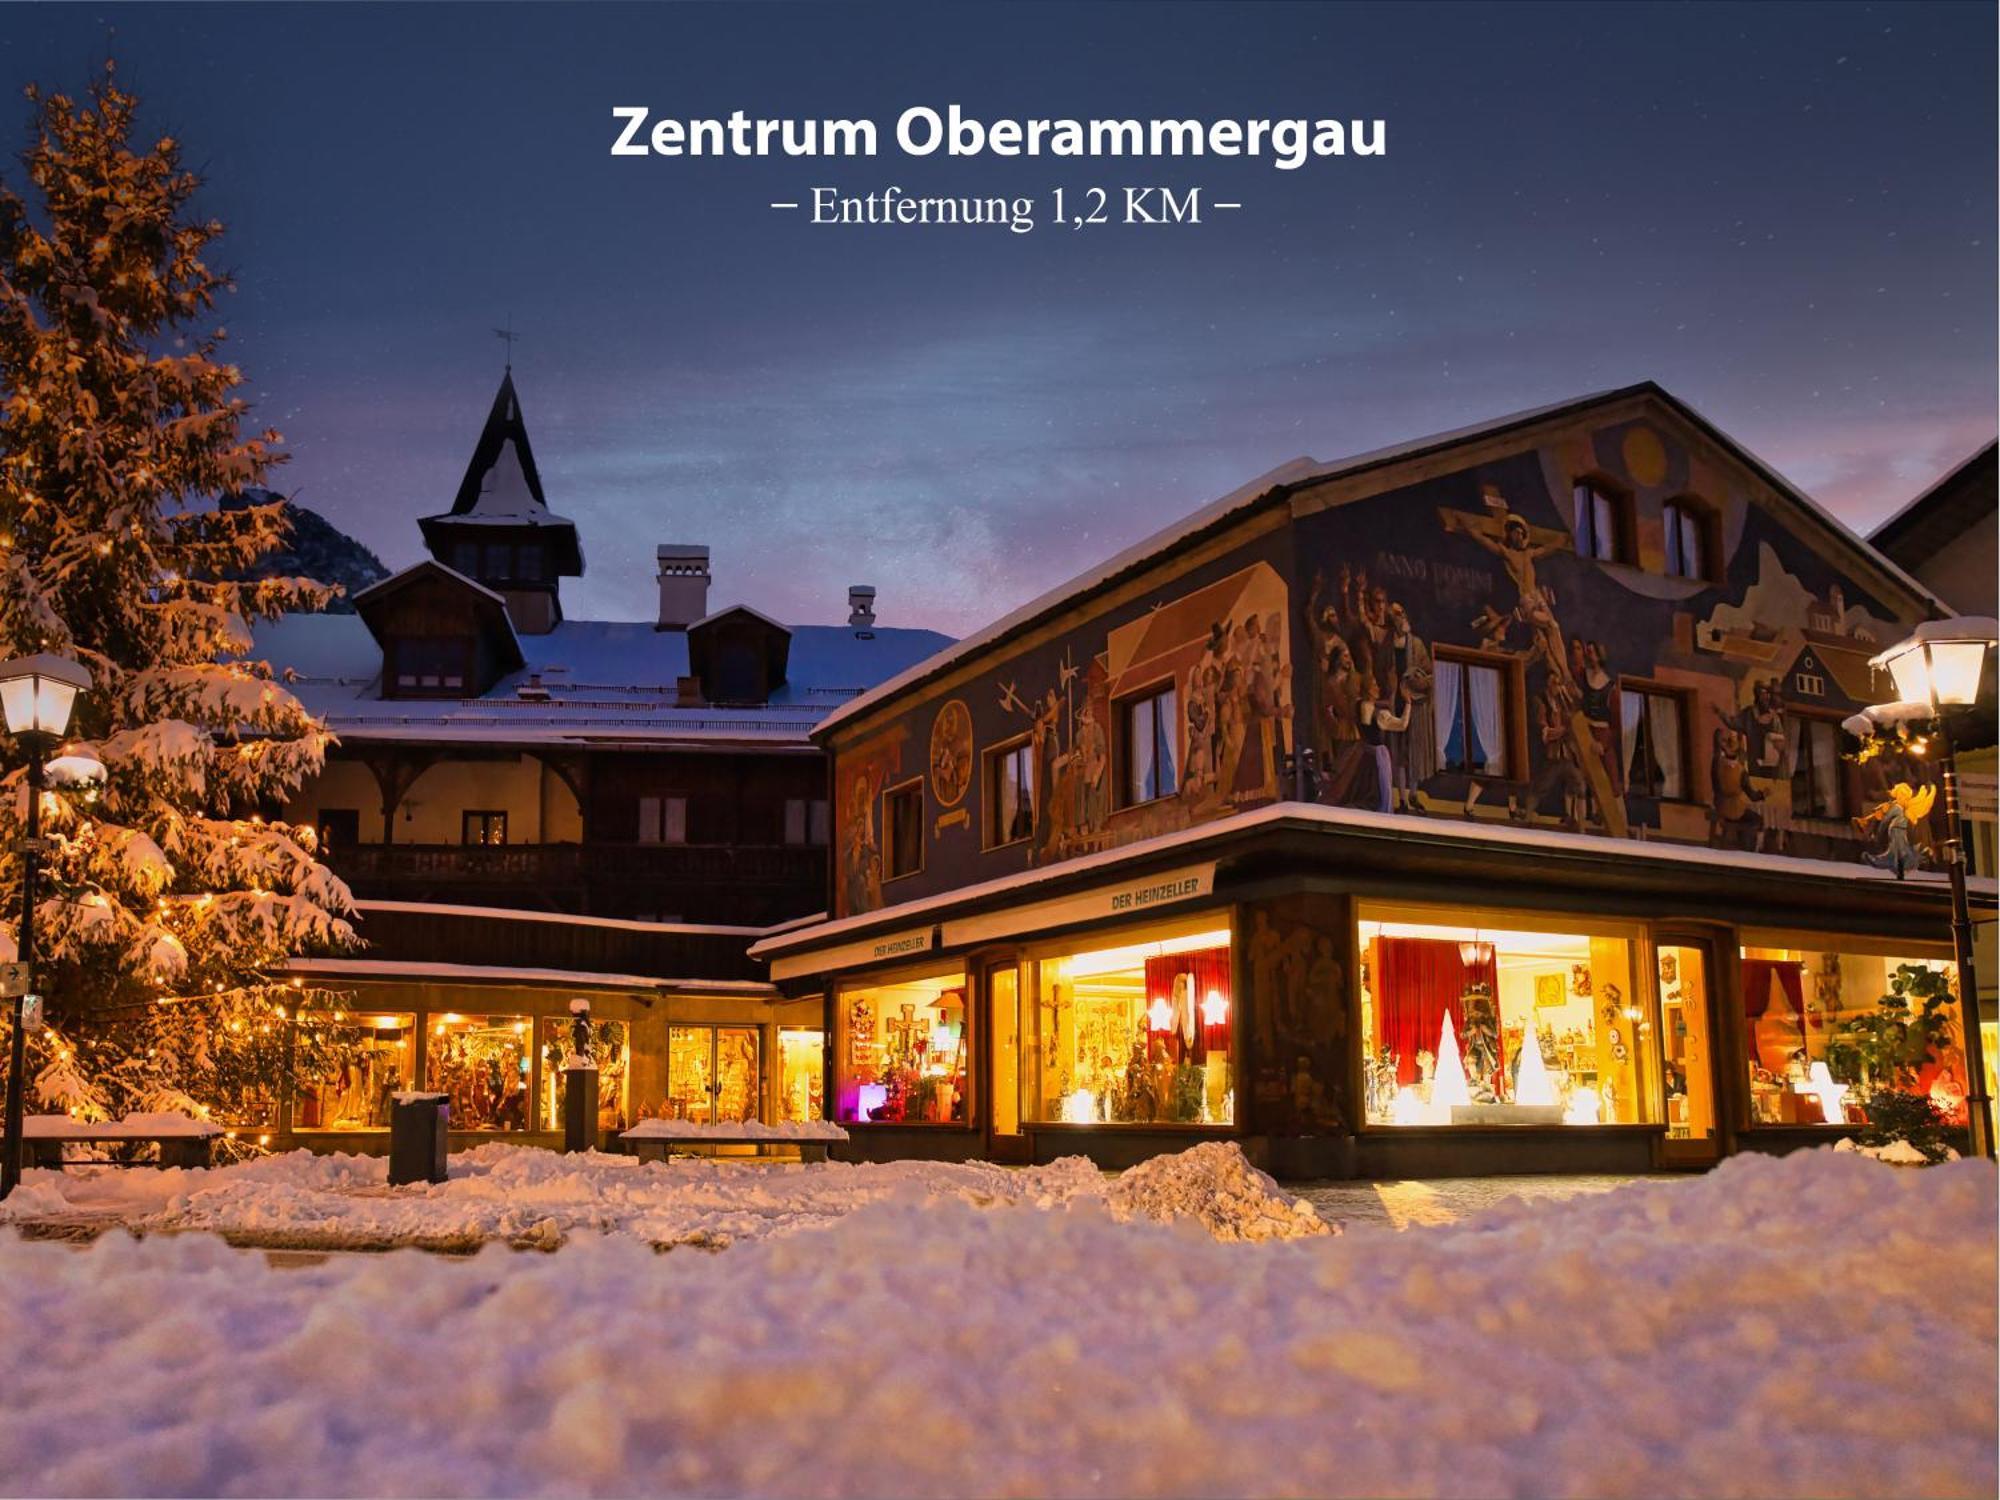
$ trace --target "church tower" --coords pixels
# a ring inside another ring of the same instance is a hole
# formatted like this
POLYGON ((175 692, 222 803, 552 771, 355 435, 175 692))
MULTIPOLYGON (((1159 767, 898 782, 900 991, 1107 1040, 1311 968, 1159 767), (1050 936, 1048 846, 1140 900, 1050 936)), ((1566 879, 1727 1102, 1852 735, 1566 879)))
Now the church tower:
POLYGON ((430 554, 440 563, 502 595, 515 630, 522 634, 547 634, 562 618, 559 591, 560 578, 581 576, 584 564, 574 523, 548 510, 509 368, 502 381, 450 511, 422 518, 419 523, 430 554))

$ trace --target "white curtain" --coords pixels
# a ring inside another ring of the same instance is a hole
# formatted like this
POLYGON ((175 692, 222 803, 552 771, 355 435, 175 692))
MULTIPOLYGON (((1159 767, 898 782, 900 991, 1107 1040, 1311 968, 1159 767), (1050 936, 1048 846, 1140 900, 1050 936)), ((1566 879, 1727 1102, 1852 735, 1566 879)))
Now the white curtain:
POLYGON ((1481 769, 1497 774, 1503 770, 1506 758, 1501 725, 1500 692, 1500 673, 1492 668, 1472 668, 1467 679, 1472 720, 1483 758, 1479 763, 1481 769))
POLYGON ((1639 728, 1645 708, 1645 698, 1641 693, 1626 691, 1619 694, 1622 749, 1622 763, 1627 786, 1632 785, 1634 780, 1633 767, 1639 728))
POLYGON ((1661 695, 1648 695, 1645 700, 1650 741, 1655 760, 1661 771, 1661 796, 1680 799, 1686 795, 1683 766, 1680 706, 1677 700, 1661 695))
POLYGON ((1456 661, 1440 657, 1434 659, 1433 709, 1439 764, 1448 762, 1448 747, 1461 702, 1461 665, 1456 661))

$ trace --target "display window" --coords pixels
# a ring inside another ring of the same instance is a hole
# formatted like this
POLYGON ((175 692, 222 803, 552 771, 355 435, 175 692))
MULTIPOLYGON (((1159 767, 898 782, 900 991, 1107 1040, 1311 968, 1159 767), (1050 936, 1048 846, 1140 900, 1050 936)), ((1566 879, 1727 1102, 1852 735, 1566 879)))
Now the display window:
POLYGON ((1966 1122, 1966 1069, 1958 1008, 1955 965, 1942 956, 1853 950, 1831 939, 1767 939, 1749 933, 1741 954, 1740 979, 1752 1126, 1866 1124, 1868 1098, 1881 1091, 1928 1096, 1949 1122, 1966 1122))
POLYGON ((1660 998, 1663 1088, 1669 1140, 1706 1140, 1714 1134, 1715 1120, 1713 1056, 1709 1022, 1710 995, 1706 948, 1664 942, 1654 950, 1660 998))
POLYGON ((779 1066, 778 1119, 786 1123, 822 1120, 824 1107, 823 1086, 824 1031, 819 1028, 783 1027, 778 1030, 779 1066))
POLYGON ((1652 988, 1634 984, 1640 931, 1620 925, 1509 914, 1363 908, 1360 921, 1365 1117, 1370 1126, 1577 1126, 1653 1124, 1659 1119, 1658 1042, 1652 988))
POLYGON ((965 1125, 972 1119, 968 1085, 971 1043, 966 977, 962 969, 935 975, 843 987, 836 1002, 836 1118, 843 1123, 965 1125))
POLYGON ((359 1131, 388 1129, 392 1094, 414 1086, 416 1018, 412 1013, 376 1013, 362 1012, 329 1017, 300 1017, 303 1025, 315 1019, 336 1024, 353 1043, 347 1063, 332 1074, 304 1085, 295 1097, 293 1129, 311 1131, 359 1131))
POLYGON ((661 1117, 707 1124, 742 1122, 761 1119, 761 1055, 759 1027, 736 1025, 679 1025, 669 1027, 667 1088, 661 1117))
MULTIPOLYGON (((615 1133, 629 1125, 628 1097, 630 1056, 629 1027, 626 1022, 593 1018, 591 1051, 598 1070, 598 1131, 615 1133)), ((540 1129, 559 1132, 565 1127, 564 1104, 568 1084, 566 1063, 572 1049, 573 1022, 571 1017, 544 1017, 541 1024, 542 1053, 540 1129)))
POLYGON ((527 1129, 530 1069, 529 1018, 517 1015, 466 1015, 447 1013, 432 1017, 427 1031, 426 1088, 448 1096, 450 1129, 468 1131, 518 1131, 527 1129))
POLYGON ((1035 960, 1035 1003, 1030 1017, 1028 1119, 1048 1124, 1225 1125, 1233 1123, 1233 1001, 1229 930, 1212 918, 1195 929, 1080 952, 1049 954, 1035 960))

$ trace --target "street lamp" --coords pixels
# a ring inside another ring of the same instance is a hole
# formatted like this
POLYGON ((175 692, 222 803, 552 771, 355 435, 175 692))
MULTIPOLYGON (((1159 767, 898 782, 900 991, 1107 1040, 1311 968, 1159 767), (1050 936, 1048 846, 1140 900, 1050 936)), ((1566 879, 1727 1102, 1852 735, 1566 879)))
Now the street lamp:
MULTIPOLYGON (((40 797, 45 784, 44 759, 66 733, 76 697, 91 685, 90 672, 74 661, 47 652, 0 663, 0 709, 9 732, 26 753, 28 794, 23 855, 23 904, 16 954, 32 984, 37 875, 40 853, 40 797)), ((0 1145, 0 1199, 7 1197, 18 1183, 21 1169, 27 984, 21 984, 13 1000, 10 1063, 5 1094, 4 1145, 0 1145)))
POLYGON ((1920 623, 1909 637, 1872 658, 1871 666, 1889 671, 1901 702, 1869 709, 1869 718, 1884 722, 1904 717, 1910 709, 1927 709, 1939 744, 1939 777, 1943 791, 1946 831, 1943 853, 1951 890, 1953 944, 1959 980, 1961 1023, 1967 1072, 1967 1111, 1972 1150, 1979 1156, 1993 1157, 1994 1147, 1990 1101, 1987 1090, 1961 832, 1961 814, 1957 772, 1947 710, 1971 708, 1977 701, 2000 630, 1992 618, 1958 618, 1920 623))

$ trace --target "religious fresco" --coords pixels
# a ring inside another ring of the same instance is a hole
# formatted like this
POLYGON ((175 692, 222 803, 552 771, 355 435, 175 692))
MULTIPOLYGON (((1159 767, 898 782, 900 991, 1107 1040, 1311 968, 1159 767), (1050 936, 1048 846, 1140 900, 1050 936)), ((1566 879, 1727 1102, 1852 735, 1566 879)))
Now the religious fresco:
POLYGON ((1307 892, 1246 906, 1242 963, 1251 1008, 1249 1023, 1255 1043, 1249 1054, 1254 1071, 1250 1082, 1256 1130, 1281 1134, 1338 1133, 1347 1130, 1350 1117, 1347 1076, 1350 997, 1347 968, 1348 940, 1352 930, 1346 901, 1307 892))
POLYGON ((1922 783, 1923 769, 1896 762, 1858 767, 1841 759, 1840 719, 1879 697, 1867 659, 1908 627, 1750 499, 1738 474, 1642 420, 1600 430, 1375 496, 1303 515, 1297 523, 1306 630, 1313 647, 1300 691, 1320 800, 1335 805, 1844 859, 1881 852, 1898 817, 1877 813, 1897 779, 1922 783), (1664 569, 1669 498, 1702 517, 1706 577, 1675 577, 1664 569), (1623 504, 1621 561, 1589 556, 1586 478, 1623 504))
POLYGON ((924 869, 896 886, 898 901, 1085 855, 1301 794, 1341 807, 1912 867, 1934 857, 1928 819, 1909 816, 1930 771, 1893 749, 1861 765, 1845 760, 1840 721, 1882 696, 1867 660, 1923 614, 1915 597, 1878 598, 1831 562, 1831 539, 1724 450, 1675 422, 1642 417, 1562 430, 1543 442, 1356 500, 1297 490, 1290 523, 1167 574, 1144 595, 1078 609, 1078 621, 998 654, 836 756, 837 911, 849 915, 881 904, 880 791, 928 769, 924 869), (1162 730, 1134 772, 1127 715, 1157 693, 1162 730), (1589 481, 1617 500, 1616 548, 1593 548, 1589 481), (928 747, 905 766, 903 741, 928 747), (1674 570, 1694 547, 1701 566, 1674 570))
POLYGON ((881 905, 880 792, 905 777, 902 743, 921 734, 928 748, 928 848, 924 871, 909 882, 911 896, 1022 867, 1046 865, 1231 814, 1276 799, 1292 743, 1294 719, 1291 602, 1283 574, 1271 559, 1248 560, 1251 548, 1179 580, 1172 590, 1109 612, 1031 650, 1004 658, 947 702, 919 704, 882 733, 836 754, 837 913, 845 916, 881 905), (1130 699, 1171 692, 1171 719, 1161 741, 1164 794, 1138 801, 1121 788, 1119 712, 1130 699), (1026 744, 1025 785, 1002 810, 995 803, 996 753, 1026 744))

